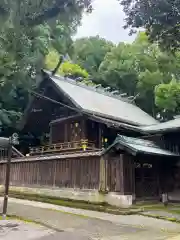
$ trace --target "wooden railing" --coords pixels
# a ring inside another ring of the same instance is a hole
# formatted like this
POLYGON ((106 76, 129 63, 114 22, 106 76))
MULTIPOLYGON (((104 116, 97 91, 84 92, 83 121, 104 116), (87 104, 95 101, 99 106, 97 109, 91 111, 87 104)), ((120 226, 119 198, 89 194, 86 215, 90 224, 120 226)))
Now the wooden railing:
POLYGON ((60 143, 48 145, 37 147, 31 147, 30 150, 30 156, 35 155, 39 155, 50 154, 62 152, 79 151, 83 151, 96 149, 95 145, 93 142, 86 140, 80 140, 82 141, 70 142, 60 143))

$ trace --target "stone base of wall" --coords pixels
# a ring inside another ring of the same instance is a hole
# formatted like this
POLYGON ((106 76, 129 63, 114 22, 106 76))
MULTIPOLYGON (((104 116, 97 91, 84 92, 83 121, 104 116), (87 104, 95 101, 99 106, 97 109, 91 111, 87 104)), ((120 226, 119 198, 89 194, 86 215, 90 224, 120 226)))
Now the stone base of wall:
POLYGON ((168 200, 171 201, 175 201, 180 202, 180 191, 174 191, 176 192, 172 192, 168 193, 168 200))
MULTIPOLYGON (((36 194, 45 196, 50 197, 55 197, 63 199, 69 199, 74 200, 85 201, 93 203, 107 203, 111 205, 120 207, 125 208, 131 207, 133 202, 133 197, 130 195, 126 196, 124 195, 120 195, 116 193, 111 193, 105 194, 101 193, 97 190, 92 190, 72 189, 54 188, 34 187, 21 187, 11 186, 9 190, 14 191, 21 193, 32 194, 36 194)), ((0 185, 0 191, 2 192, 4 187, 0 185)))
POLYGON ((111 205, 119 207, 127 208, 132 206, 133 202, 133 196, 131 195, 121 195, 117 193, 108 193, 106 196, 106 202, 111 205))

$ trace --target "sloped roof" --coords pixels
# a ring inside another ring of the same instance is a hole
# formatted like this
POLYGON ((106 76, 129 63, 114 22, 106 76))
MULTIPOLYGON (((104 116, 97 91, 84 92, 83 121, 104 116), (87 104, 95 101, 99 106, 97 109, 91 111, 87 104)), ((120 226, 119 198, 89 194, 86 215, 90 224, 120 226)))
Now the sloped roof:
POLYGON ((61 91, 75 104, 77 108, 84 110, 87 113, 94 114, 101 117, 105 117, 113 120, 125 122, 133 125, 140 126, 150 125, 158 123, 155 119, 135 105, 122 98, 113 96, 105 92, 100 92, 95 88, 86 86, 73 80, 58 76, 50 76, 51 80, 57 87, 61 91))
POLYGON ((143 132, 152 133, 158 133, 165 132, 174 131, 178 129, 180 129, 180 118, 176 118, 176 119, 161 123, 151 125, 147 126, 141 127, 141 129, 143 132))
POLYGON ((180 156, 170 151, 163 149, 157 145, 157 144, 152 141, 138 138, 128 137, 121 135, 117 135, 119 136, 115 139, 114 143, 105 150, 105 153, 109 151, 113 148, 115 147, 129 151, 131 154, 136 155, 137 153, 141 153, 153 155, 168 156, 180 156))

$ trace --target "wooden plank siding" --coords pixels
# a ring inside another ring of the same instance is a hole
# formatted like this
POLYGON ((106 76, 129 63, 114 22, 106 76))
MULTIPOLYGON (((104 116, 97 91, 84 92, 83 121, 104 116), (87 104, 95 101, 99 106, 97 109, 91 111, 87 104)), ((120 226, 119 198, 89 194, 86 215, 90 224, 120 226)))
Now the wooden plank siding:
POLYGON ((111 192, 118 192, 123 195, 134 194, 135 190, 134 181, 134 161, 132 157, 132 156, 124 154, 117 154, 119 155, 113 157, 109 157, 108 161, 107 176, 107 182, 108 190, 111 192))
POLYGON ((57 120, 58 121, 53 121, 50 123, 51 135, 51 140, 50 144, 53 143, 60 143, 67 142, 78 141, 87 137, 86 134, 85 124, 85 120, 84 117, 75 115, 69 117, 57 120))
POLYGON ((123 167, 123 162, 120 154, 115 157, 112 157, 108 158, 107 176, 107 186, 109 191, 111 192, 115 192, 124 193, 124 184, 123 167))
POLYGON ((124 179, 124 193, 125 195, 129 195, 130 193, 130 195, 135 193, 135 167, 134 160, 135 160, 133 156, 126 154, 128 155, 123 155, 123 159, 124 163, 123 165, 124 179))
POLYGON ((176 154, 180 154, 180 140, 179 138, 180 132, 179 130, 175 132, 172 131, 172 132, 157 134, 145 136, 142 138, 154 141, 157 145, 166 150, 168 150, 176 154))
MULTIPOLYGON (((84 157, 82 158, 61 159, 55 160, 43 160, 37 161, 15 162, 15 161, 11 163, 11 167, 10 184, 14 186, 27 186, 31 187, 35 186, 50 187, 71 188, 88 189, 99 189, 99 181, 100 161, 100 157, 84 157)), ((6 165, 4 162, 0 162, 0 184, 4 184, 5 176, 6 165)))

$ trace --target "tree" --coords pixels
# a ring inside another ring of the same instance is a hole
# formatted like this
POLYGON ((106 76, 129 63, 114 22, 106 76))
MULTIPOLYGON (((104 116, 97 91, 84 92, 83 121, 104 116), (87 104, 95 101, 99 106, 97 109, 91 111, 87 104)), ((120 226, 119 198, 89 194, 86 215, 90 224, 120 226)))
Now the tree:
POLYGON ((156 41, 165 49, 169 49, 173 51, 180 48, 180 35, 179 26, 180 16, 179 12, 180 6, 180 1, 160 0, 155 0, 157 1, 151 0, 125 0, 121 1, 122 6, 123 5, 126 16, 126 23, 125 28, 130 27, 130 34, 137 30, 137 28, 145 28, 147 33, 152 41, 156 41))
POLYGON ((113 48, 111 52, 107 53, 107 54, 104 59, 99 68, 99 75, 103 85, 108 85, 113 89, 118 89, 128 94, 129 95, 134 95, 136 91, 136 87, 138 79, 138 75, 136 71, 135 65, 136 63, 135 57, 133 51, 133 49, 130 44, 128 44, 120 43, 118 46, 113 48))
POLYGON ((0 125, 4 128, 14 125, 20 116, 24 108, 27 104, 28 98, 28 91, 35 87, 37 83, 37 77, 43 67, 45 57, 48 53, 51 47, 64 54, 72 43, 70 35, 74 32, 81 18, 82 11, 89 8, 90 0, 81 0, 77 1, 71 0, 67 1, 61 0, 52 1, 48 0, 8 1, 2 0, 0 4, 0 64, 0 125))
POLYGON ((159 70, 150 72, 148 69, 143 72, 139 73, 138 81, 137 85, 137 89, 139 93, 139 96, 137 100, 138 105, 147 112, 151 114, 152 116, 156 117, 158 110, 156 107, 155 102, 155 98, 154 93, 156 86, 157 86, 163 82, 163 78, 162 74, 159 70))
MULTIPOLYGON (((70 58, 69 61, 65 59, 65 61, 61 63, 61 64, 57 70, 57 72, 58 74, 63 76, 72 78, 73 79, 82 78, 82 80, 88 78, 89 74, 88 73, 85 69, 83 69, 78 65, 70 62, 70 58)), ((47 54, 45 65, 46 69, 50 70, 51 71, 56 68, 57 65, 59 60, 59 55, 57 51, 53 50, 52 49, 48 55, 47 54)))
POLYGON ((13 21, 13 23, 21 26, 32 27, 42 24, 52 19, 58 19, 60 15, 61 20, 65 20, 65 22, 69 22, 73 23, 79 21, 81 14, 84 9, 91 10, 91 0, 53 0, 55 1, 47 0, 29 0, 25 1, 21 0, 15 1, 16 2, 10 1, 2 0, 0 4, 0 10, 1 18, 6 19, 11 18, 13 21))
POLYGON ((83 79, 87 79, 89 75, 86 70, 81 68, 79 65, 68 62, 64 62, 61 66, 59 71, 66 77, 69 77, 73 79, 77 79, 79 78, 83 80, 83 79))
POLYGON ((161 115, 164 116, 162 117, 168 120, 172 118, 175 115, 180 114, 180 83, 175 80, 174 80, 167 84, 161 84, 156 87, 155 92, 155 102, 158 107, 161 111, 161 115))
POLYGON ((83 38, 82 38, 75 41, 73 45, 74 51, 73 58, 72 56, 73 61, 80 65, 80 66, 88 71, 90 75, 92 75, 95 79, 97 76, 98 69, 106 54, 110 51, 114 44, 110 42, 103 39, 98 36, 95 37, 83 38))
POLYGON ((160 84, 168 84, 174 78, 179 79, 180 75, 179 68, 180 70, 180 63, 178 54, 174 55, 166 52, 161 52, 157 44, 153 44, 149 42, 146 34, 142 32, 137 37, 133 43, 131 44, 120 43, 118 46, 113 48, 105 57, 99 68, 100 82, 109 86, 113 89, 119 89, 120 92, 124 92, 135 97, 137 105, 150 114, 155 117, 161 110, 157 104, 155 104, 155 91, 156 87, 160 84))

